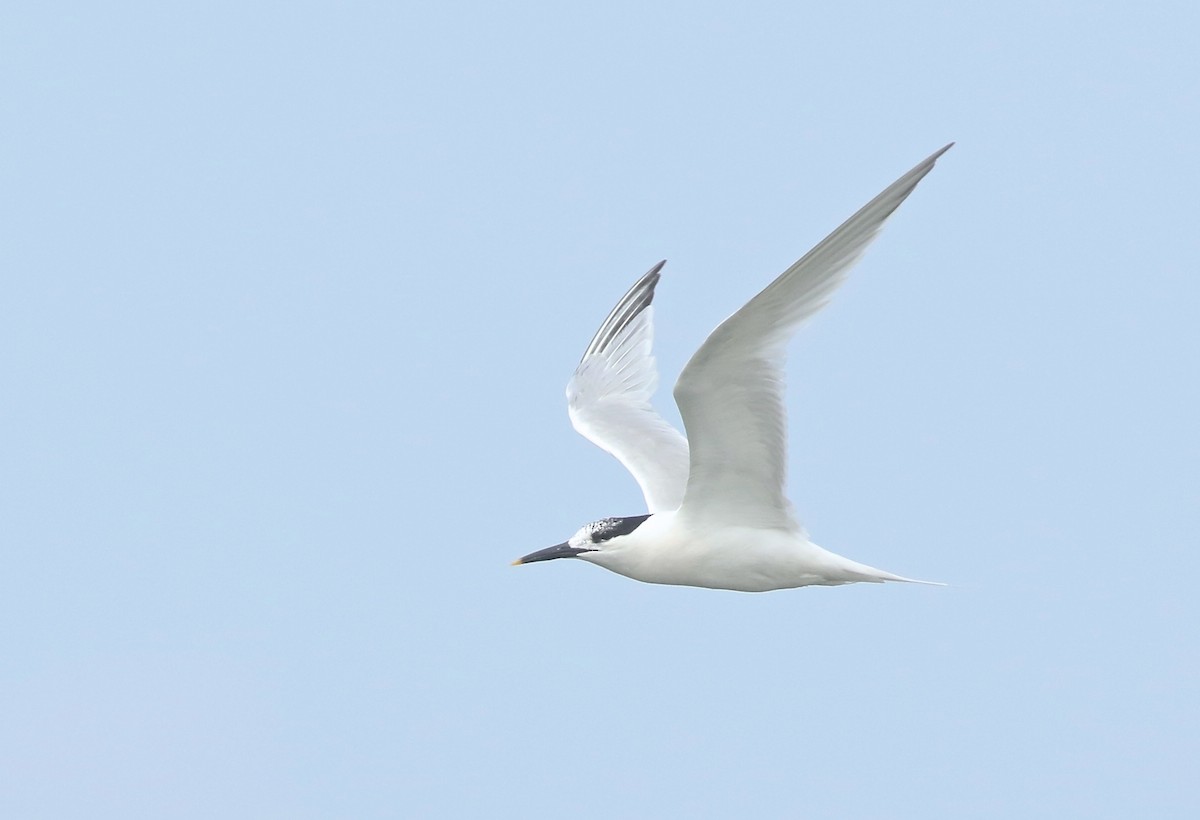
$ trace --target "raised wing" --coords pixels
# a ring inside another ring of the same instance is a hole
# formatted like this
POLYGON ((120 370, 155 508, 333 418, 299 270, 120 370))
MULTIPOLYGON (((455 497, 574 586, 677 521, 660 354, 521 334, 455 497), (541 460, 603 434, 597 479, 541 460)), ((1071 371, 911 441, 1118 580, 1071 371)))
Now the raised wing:
POLYGON ((907 198, 951 143, 924 160, 872 200, 713 331, 684 368, 674 391, 691 447, 690 471, 682 513, 699 520, 712 517, 728 524, 739 523, 767 527, 798 527, 785 494, 786 468, 786 421, 783 403, 783 368, 787 342, 799 325, 823 307, 891 213, 907 198))
POLYGON ((617 304, 595 334, 567 387, 568 411, 573 426, 580 434, 618 459, 640 484, 650 513, 676 509, 681 505, 687 481, 689 457, 687 439, 658 415, 649 402, 659 380, 652 352, 652 301, 664 260, 642 276, 617 304))

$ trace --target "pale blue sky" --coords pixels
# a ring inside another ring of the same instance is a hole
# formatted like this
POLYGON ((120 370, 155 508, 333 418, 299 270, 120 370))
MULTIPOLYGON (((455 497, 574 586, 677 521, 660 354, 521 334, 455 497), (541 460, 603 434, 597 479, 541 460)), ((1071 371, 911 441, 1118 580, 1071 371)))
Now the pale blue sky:
POLYGON ((51 3, 10 5, 0 16, 0 179, 5 293, 0 312, 0 816, 15 818, 765 817, 1193 817, 1199 815, 1200 441, 1197 4, 1185 3, 600 3, 51 3), (789 369, 791 494, 816 541, 856 559, 951 587, 861 586, 755 595, 642 585, 575 561, 510 568, 513 557, 560 541, 591 518, 642 512, 639 491, 620 466, 569 429, 562 388, 595 327, 636 276, 666 256, 656 315, 664 413, 675 373, 712 327, 899 174, 950 139, 958 143, 902 208, 831 306, 796 339, 789 369))

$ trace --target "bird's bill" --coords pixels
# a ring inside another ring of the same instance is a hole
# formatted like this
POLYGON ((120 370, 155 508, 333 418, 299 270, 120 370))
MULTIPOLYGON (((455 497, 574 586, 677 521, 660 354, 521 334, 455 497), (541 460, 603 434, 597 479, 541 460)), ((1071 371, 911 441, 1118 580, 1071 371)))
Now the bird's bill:
POLYGON ((567 541, 560 544, 531 553, 520 558, 513 562, 513 565, 518 565, 541 561, 553 560, 553 559, 574 557, 589 550, 571 546, 567 541))

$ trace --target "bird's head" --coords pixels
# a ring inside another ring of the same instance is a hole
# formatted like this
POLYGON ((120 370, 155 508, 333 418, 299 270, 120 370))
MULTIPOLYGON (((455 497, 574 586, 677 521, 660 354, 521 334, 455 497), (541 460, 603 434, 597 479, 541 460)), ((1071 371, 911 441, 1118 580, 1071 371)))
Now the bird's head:
POLYGON ((633 543, 627 537, 648 519, 650 515, 627 517, 611 517, 592 522, 583 526, 568 540, 560 544, 528 554, 516 560, 513 565, 524 564, 561 558, 579 558, 603 565, 607 559, 633 543))

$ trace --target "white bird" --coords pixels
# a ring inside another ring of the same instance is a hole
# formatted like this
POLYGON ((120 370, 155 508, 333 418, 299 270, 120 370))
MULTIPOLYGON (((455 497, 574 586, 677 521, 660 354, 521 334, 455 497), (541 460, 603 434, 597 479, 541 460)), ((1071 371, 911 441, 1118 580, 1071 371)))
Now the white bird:
POLYGON ((891 214, 905 200, 953 142, 924 160, 862 208, 711 333, 682 371, 673 391, 688 438, 662 419, 649 403, 658 377, 652 353, 652 301, 664 262, 657 264, 636 282, 610 313, 590 343, 567 388, 569 414, 576 431, 621 461, 641 486, 648 510, 646 515, 606 518, 583 526, 568 541, 518 558, 516 565, 571 556, 634 579, 652 583, 752 591, 859 582, 915 581, 847 559, 812 543, 785 496, 786 423, 783 400, 783 370, 787 342, 802 323, 822 308, 891 214))

